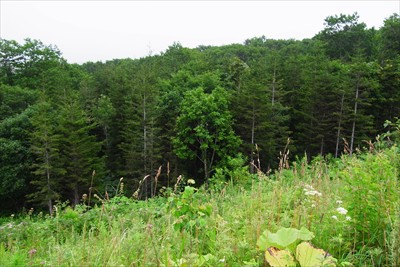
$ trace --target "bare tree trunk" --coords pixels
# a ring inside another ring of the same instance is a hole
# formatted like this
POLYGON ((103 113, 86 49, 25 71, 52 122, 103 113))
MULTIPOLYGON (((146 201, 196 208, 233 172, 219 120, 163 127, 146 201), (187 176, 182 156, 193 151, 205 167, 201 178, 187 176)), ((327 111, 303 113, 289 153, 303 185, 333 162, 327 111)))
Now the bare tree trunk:
POLYGON ((204 172, 204 176, 206 187, 207 188, 208 188, 209 178, 209 170, 211 163, 210 165, 208 164, 207 153, 207 148, 206 150, 202 150, 202 153, 201 160, 203 164, 204 172))
MULTIPOLYGON (((51 179, 50 175, 50 171, 48 167, 46 169, 47 182, 47 186, 48 194, 52 191, 50 184, 50 179, 51 179)), ((48 206, 50 214, 51 216, 53 213, 53 208, 52 199, 49 195, 48 199, 48 206)), ((46 149, 46 164, 49 164, 48 159, 48 152, 46 149)))
POLYGON ((48 204, 49 210, 51 217, 53 214, 53 208, 52 199, 50 198, 48 200, 48 204))
MULTIPOLYGON (((143 111, 143 171, 144 173, 142 174, 146 175, 148 174, 147 169, 147 122, 146 103, 146 95, 144 92, 143 97, 143 103, 142 101, 143 108, 142 113, 143 111)), ((148 183, 146 178, 145 185, 145 193, 147 199, 148 193, 148 183)))
MULTIPOLYGON (((154 120, 152 117, 150 120, 149 130, 148 147, 148 158, 150 171, 152 176, 155 177, 154 168, 154 143, 154 120)), ((152 179, 151 186, 151 195, 154 196, 156 192, 156 189, 157 185, 156 181, 152 179)))
POLYGON ((204 164, 205 181, 208 183, 209 173, 207 161, 208 160, 204 160, 203 164, 204 164))
POLYGON ((252 116, 252 120, 251 137, 251 152, 250 159, 251 157, 250 172, 253 173, 254 173, 254 151, 253 151, 255 144, 255 116, 254 103, 253 105, 252 116))
POLYGON ((335 158, 337 158, 338 157, 339 145, 341 130, 342 116, 343 112, 344 98, 344 91, 341 98, 341 103, 340 110, 338 126, 336 142, 335 154, 335 158))
POLYGON ((275 99, 275 95, 276 87, 275 89, 276 79, 276 70, 274 65, 273 79, 272 84, 272 106, 274 105, 275 99))
POLYGON ((324 137, 321 138, 320 154, 322 156, 323 156, 324 146, 324 137))
MULTIPOLYGON (((50 165, 49 146, 47 141, 45 143, 45 156, 46 168, 46 172, 48 196, 48 206, 50 214, 51 216, 53 213, 53 208, 52 199, 50 195, 51 191, 52 191, 50 182, 51 180, 51 176, 49 167, 50 165)), ((45 134, 47 140, 47 132, 47 131, 45 131, 45 134)))
POLYGON ((73 204, 75 207, 78 203, 79 205, 79 195, 78 186, 77 184, 74 188, 74 195, 73 204))
POLYGON ((353 151, 354 143, 355 131, 356 119, 358 103, 359 95, 359 86, 360 76, 358 73, 357 77, 356 92, 355 100, 354 111, 354 116, 352 128, 351 140, 350 147, 350 156, 352 155, 353 151))

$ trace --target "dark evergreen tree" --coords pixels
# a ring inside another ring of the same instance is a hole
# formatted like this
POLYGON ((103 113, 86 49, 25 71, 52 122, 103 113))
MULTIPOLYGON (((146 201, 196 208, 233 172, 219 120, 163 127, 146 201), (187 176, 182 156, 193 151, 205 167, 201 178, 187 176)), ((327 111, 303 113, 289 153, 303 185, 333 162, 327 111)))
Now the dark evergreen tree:
POLYGON ((62 186, 63 182, 62 178, 65 174, 65 170, 61 167, 63 163, 60 159, 60 135, 56 133, 58 125, 57 120, 57 111, 45 100, 45 96, 42 96, 43 100, 35 106, 35 111, 33 115, 30 119, 33 129, 30 135, 31 149, 32 153, 36 156, 36 161, 31 165, 34 174, 34 178, 31 182, 35 187, 35 191, 28 195, 28 198, 34 202, 47 207, 51 215, 53 212, 53 206, 56 200, 59 200, 62 193, 62 186))
POLYGON ((374 29, 367 30, 365 23, 358 23, 359 15, 355 13, 351 15, 346 15, 342 14, 328 17, 325 20, 325 29, 320 32, 315 38, 326 42, 326 46, 327 54, 333 59, 340 59, 348 61, 357 53, 362 52, 368 59, 373 53, 373 43, 374 39, 373 36, 375 33, 374 29))
MULTIPOLYGON (((97 141, 95 136, 90 133, 96 127, 78 103, 77 96, 71 96, 61 107, 59 115, 59 126, 58 131, 61 136, 60 141, 60 160, 62 163, 62 168, 63 176, 61 177, 63 186, 62 194, 64 199, 69 199, 72 204, 78 204, 83 193, 88 193, 91 187, 101 186, 102 175, 104 167, 103 158, 98 157, 101 147, 101 143, 97 141), (92 175, 95 170, 94 184, 91 184, 92 180, 92 175)), ((100 191, 100 187, 96 188, 100 191)))

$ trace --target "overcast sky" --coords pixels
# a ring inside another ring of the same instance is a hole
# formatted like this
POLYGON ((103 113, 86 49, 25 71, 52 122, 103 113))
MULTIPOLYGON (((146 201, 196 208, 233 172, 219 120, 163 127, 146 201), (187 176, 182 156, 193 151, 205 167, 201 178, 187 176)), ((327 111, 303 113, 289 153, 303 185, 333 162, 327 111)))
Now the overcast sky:
POLYGON ((329 15, 350 14, 357 11, 360 16, 360 22, 365 22, 369 28, 373 27, 378 28, 382 26, 384 19, 395 13, 400 13, 400 0, 358 1, 343 0, 339 1, 287 1, 283 0, 277 1, 266 0, 252 1, 166 1, 72 1, 34 1, 0 0, 0 38, 22 42, 24 38, 40 39, 43 43, 57 45, 69 63, 82 63, 88 61, 103 61, 118 58, 137 58, 147 56, 150 52, 157 54, 165 50, 176 41, 187 47, 196 47, 200 45, 219 45, 235 43, 242 43, 249 38, 263 36, 273 39, 298 39, 311 38, 324 28, 324 19, 329 15))

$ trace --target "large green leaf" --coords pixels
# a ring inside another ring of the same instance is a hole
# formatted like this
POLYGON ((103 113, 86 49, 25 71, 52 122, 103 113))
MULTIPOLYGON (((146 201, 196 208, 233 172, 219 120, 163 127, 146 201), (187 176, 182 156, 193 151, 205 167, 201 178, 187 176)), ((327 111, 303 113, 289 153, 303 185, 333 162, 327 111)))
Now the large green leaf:
POLYGON ((329 254, 322 249, 315 248, 308 242, 304 242, 300 244, 299 244, 296 249, 296 258, 300 264, 301 266, 314 267, 326 266, 327 267, 335 267, 337 262, 338 261, 329 254))
POLYGON ((306 241, 311 240, 314 236, 314 234, 305 228, 303 226, 300 230, 293 228, 283 228, 279 229, 276 233, 272 233, 267 230, 263 232, 259 239, 257 243, 258 247, 262 250, 266 250, 270 247, 275 247, 280 249, 284 249, 290 247, 294 250, 295 244, 299 241, 306 241))
POLYGON ((308 241, 314 238, 314 234, 310 231, 304 227, 302 227, 298 232, 298 239, 302 240, 303 241, 308 241))
POLYGON ((267 263, 271 266, 275 267, 292 266, 296 266, 296 264, 293 257, 290 252, 291 251, 283 250, 278 250, 280 249, 273 247, 269 247, 265 252, 265 259, 267 263))
POLYGON ((270 234, 269 236, 269 240, 273 243, 283 248, 285 248, 296 242, 298 238, 298 230, 293 228, 281 228, 274 234, 270 234))

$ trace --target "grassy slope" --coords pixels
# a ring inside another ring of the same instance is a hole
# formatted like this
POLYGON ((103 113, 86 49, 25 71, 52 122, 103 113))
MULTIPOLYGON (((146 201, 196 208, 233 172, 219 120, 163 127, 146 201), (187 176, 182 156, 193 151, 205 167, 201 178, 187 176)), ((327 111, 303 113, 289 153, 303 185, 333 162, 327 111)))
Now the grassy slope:
POLYGON ((398 179, 399 151, 394 148, 372 154, 363 154, 353 158, 345 157, 327 164, 319 158, 309 165, 304 161, 296 162, 292 168, 268 177, 262 174, 245 180, 234 176, 235 185, 217 183, 218 189, 208 193, 188 187, 182 195, 169 192, 168 196, 138 202, 124 197, 116 197, 88 211, 84 206, 79 206, 74 210, 60 204, 54 217, 27 214, 18 218, 6 218, 0 228, 0 266, 264 266, 262 252, 257 250, 256 241, 264 230, 276 231, 281 227, 306 227, 315 234, 313 244, 328 251, 341 262, 346 261, 351 262, 356 266, 395 266, 400 264, 399 254, 400 250, 399 187, 398 179), (348 214, 339 214, 338 207, 348 210, 348 214))

